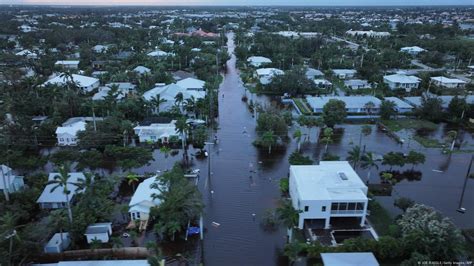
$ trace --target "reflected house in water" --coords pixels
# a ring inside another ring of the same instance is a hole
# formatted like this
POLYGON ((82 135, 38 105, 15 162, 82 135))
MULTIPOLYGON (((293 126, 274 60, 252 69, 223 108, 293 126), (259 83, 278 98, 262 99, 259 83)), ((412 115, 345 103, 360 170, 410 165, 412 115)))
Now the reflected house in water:
POLYGON ((324 225, 325 230, 331 227, 331 218, 360 218, 360 226, 364 226, 367 209, 368 200, 367 195, 368 188, 347 161, 321 161, 319 165, 294 165, 290 166, 289 189, 293 207, 297 210, 302 211, 299 215, 298 228, 302 229, 310 224, 315 224, 324 225))

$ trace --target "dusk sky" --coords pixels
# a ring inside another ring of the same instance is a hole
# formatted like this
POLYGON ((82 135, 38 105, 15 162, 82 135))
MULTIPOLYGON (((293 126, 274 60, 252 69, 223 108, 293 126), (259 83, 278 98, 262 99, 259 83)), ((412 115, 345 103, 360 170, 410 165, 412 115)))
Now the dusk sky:
POLYGON ((247 5, 308 5, 323 6, 348 5, 352 6, 377 5, 399 5, 403 6, 412 5, 474 5, 474 0, 386 0, 384 1, 376 0, 301 0, 287 1, 289 0, 267 0, 263 1, 247 0, 75 0, 71 1, 57 0, 0 0, 0 4, 43 4, 66 5, 247 5))

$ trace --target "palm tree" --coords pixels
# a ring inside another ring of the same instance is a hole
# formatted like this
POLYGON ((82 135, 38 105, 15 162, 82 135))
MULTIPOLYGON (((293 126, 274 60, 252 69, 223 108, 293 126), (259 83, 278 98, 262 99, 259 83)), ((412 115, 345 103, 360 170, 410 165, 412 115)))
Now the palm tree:
POLYGON ((285 199, 281 201, 280 202, 280 203, 276 210, 276 215, 277 213, 278 218, 286 227, 288 231, 289 236, 289 240, 291 243, 293 228, 298 225, 299 215, 302 211, 300 210, 296 210, 293 206, 291 200, 285 199))
POLYGON ((139 180, 139 179, 138 175, 135 174, 130 172, 130 174, 129 172, 125 178, 127 181, 128 185, 132 185, 132 188, 134 192, 135 190, 135 182, 136 184, 139 180))
POLYGON ((372 130, 372 129, 369 125, 365 125, 361 127, 361 132, 359 142, 359 146, 362 146, 362 136, 367 136, 371 134, 372 130))
POLYGON ((159 111, 160 113, 160 106, 161 104, 166 102, 166 100, 161 98, 161 97, 158 93, 157 95, 152 97, 150 101, 151 106, 152 105, 158 115, 159 111))
POLYGON ((8 261, 10 264, 13 250, 13 238, 19 239, 16 231, 18 218, 15 214, 9 211, 5 213, 0 217, 0 234, 2 238, 2 240, 5 239, 9 239, 9 257, 8 261))
POLYGON ((367 180, 367 184, 369 183, 371 174, 371 170, 374 166, 378 171, 379 166, 378 166, 376 161, 372 152, 368 152, 364 154, 361 159, 361 164, 362 168, 367 169, 368 169, 367 180))
POLYGON ((376 108, 375 107, 375 104, 371 101, 367 102, 364 106, 364 107, 366 110, 369 116, 370 119, 372 113, 372 109, 376 108))
POLYGON ((261 143, 264 147, 268 147, 268 153, 271 154, 272 146, 274 146, 276 143, 276 135, 272 132, 274 131, 267 131, 262 135, 261 139, 261 143))
POLYGON ((196 115, 195 111, 196 105, 196 101, 194 97, 194 96, 189 97, 191 98, 186 99, 184 104, 184 108, 187 112, 191 112, 195 115, 196 115))
POLYGON ((325 142, 325 153, 327 152, 328 148, 328 144, 332 143, 333 129, 329 127, 325 127, 323 131, 323 138, 321 140, 324 144, 325 142))
POLYGON ((120 248, 124 246, 123 242, 120 236, 113 236, 112 238, 111 236, 111 240, 112 248, 115 249, 120 248))
POLYGON ((293 138, 297 141, 297 149, 299 153, 300 150, 300 143, 302 135, 302 133, 300 129, 298 127, 298 130, 297 128, 293 134, 293 138))
POLYGON ((360 146, 354 146, 348 153, 348 155, 347 160, 351 162, 352 162, 354 170, 355 169, 356 169, 358 164, 360 161, 362 156, 362 152, 360 146))
POLYGON ((180 111, 181 110, 181 106, 183 101, 184 101, 184 96, 182 92, 180 92, 176 94, 175 99, 175 104, 180 107, 180 111))
POLYGON ((188 159, 186 145, 187 133, 189 129, 189 125, 187 123, 185 118, 183 117, 176 121, 175 128, 176 128, 176 132, 180 134, 182 142, 183 155, 183 159, 186 161, 187 157, 188 159))
POLYGON ((61 187, 66 198, 66 206, 68 211, 68 215, 69 221, 72 225, 73 220, 72 211, 70 204, 70 202, 69 195, 71 191, 68 189, 68 185, 72 185, 76 186, 78 184, 76 183, 68 181, 70 176, 69 171, 69 167, 65 165, 63 165, 59 167, 59 174, 55 175, 52 180, 48 181, 47 185, 51 184, 55 185, 51 188, 50 192, 52 192, 61 187))
POLYGON ((177 221, 173 220, 175 221, 170 221, 170 222, 166 224, 166 227, 168 235, 172 235, 172 241, 176 240, 175 239, 175 235, 176 233, 181 231, 181 224, 177 221))
POLYGON ((87 189, 91 189, 93 193, 93 188, 94 178, 93 174, 89 172, 85 172, 87 173, 84 173, 84 178, 80 178, 77 180, 79 181, 74 184, 77 186, 76 191, 83 191, 87 189))

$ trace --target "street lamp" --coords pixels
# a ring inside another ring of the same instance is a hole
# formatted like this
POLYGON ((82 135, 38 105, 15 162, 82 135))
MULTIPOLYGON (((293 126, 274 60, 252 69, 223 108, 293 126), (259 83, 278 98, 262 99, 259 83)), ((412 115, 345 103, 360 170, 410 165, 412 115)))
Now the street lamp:
POLYGON ((466 210, 463 206, 462 208, 463 199, 465 191, 467 185, 467 181, 469 177, 472 164, 474 159, 474 155, 472 155, 471 158, 470 162, 466 175, 464 183, 463 188, 460 199, 458 208, 456 211, 463 214, 467 211, 466 210))

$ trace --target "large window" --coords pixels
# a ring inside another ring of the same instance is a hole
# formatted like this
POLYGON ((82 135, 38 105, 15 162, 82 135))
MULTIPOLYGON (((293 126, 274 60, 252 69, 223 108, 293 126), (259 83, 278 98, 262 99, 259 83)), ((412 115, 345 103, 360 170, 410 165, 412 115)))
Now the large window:
POLYGON ((338 202, 336 203, 332 203, 331 206, 331 213, 336 214, 347 214, 362 213, 364 209, 364 203, 362 202, 356 202, 358 203, 352 202, 347 203, 345 202, 338 202))

